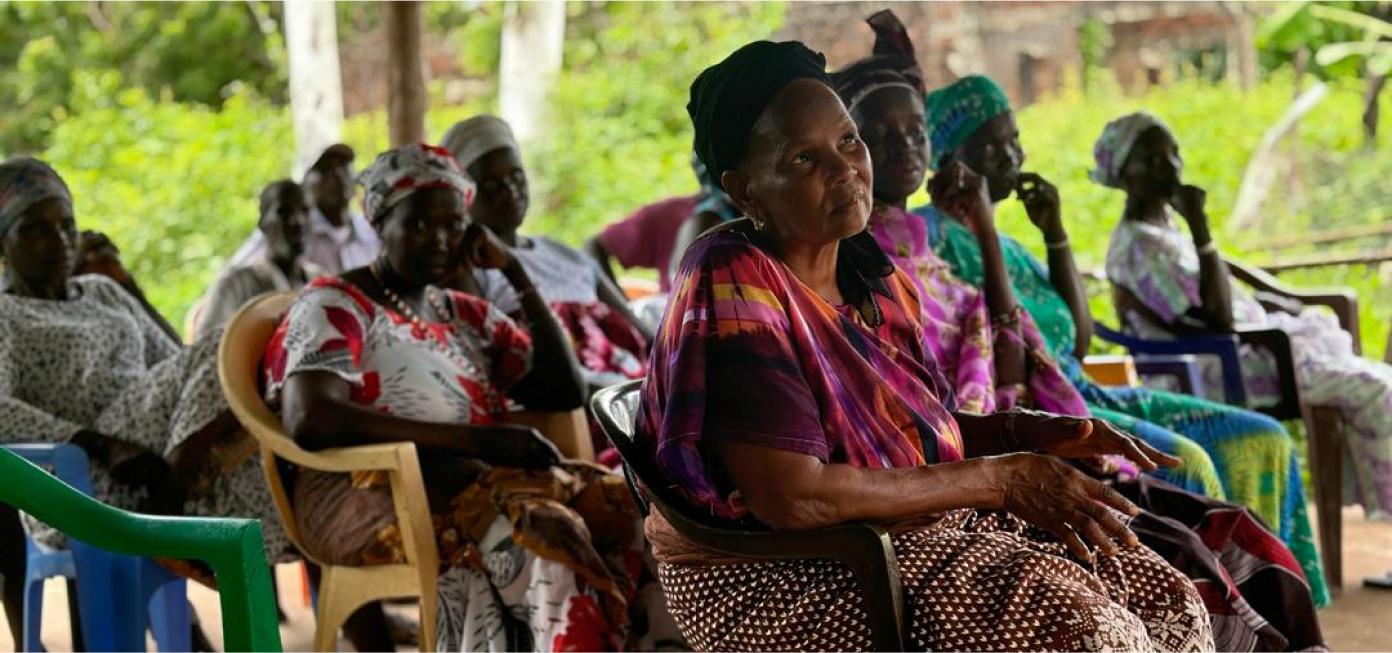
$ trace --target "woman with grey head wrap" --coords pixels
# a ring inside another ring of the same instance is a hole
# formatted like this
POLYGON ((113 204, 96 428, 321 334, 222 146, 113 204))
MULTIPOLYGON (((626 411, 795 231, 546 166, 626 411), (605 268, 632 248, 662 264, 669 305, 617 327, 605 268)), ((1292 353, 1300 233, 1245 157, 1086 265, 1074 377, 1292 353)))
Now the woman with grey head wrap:
MULTIPOLYGON (((70 442, 84 448, 92 462, 92 482, 98 500, 123 509, 178 514, 261 518, 268 554, 275 560, 289 549, 257 461, 228 409, 217 376, 217 337, 185 349, 168 336, 132 295, 106 275, 73 275, 80 239, 68 186, 51 167, 35 159, 16 159, 0 164, 0 227, 8 286, 0 297, 0 442, 70 442)), ((63 546, 63 537, 48 527, 32 521, 26 525, 40 546, 63 546)), ((9 578, 22 576, 23 559, 4 559, 0 572, 9 578)))
MULTIPOLYGON (((519 148, 507 123, 494 116, 480 115, 456 124, 446 134, 442 143, 453 153, 457 162, 479 184, 478 200, 470 210, 471 218, 497 235, 537 283, 537 289, 561 319, 574 344, 591 390, 643 376, 646 372, 646 353, 653 329, 634 314, 624 294, 591 256, 551 238, 519 234, 530 203, 529 184, 519 148)), ((499 272, 477 269, 474 276, 482 296, 512 315, 519 309, 516 294, 499 272)))

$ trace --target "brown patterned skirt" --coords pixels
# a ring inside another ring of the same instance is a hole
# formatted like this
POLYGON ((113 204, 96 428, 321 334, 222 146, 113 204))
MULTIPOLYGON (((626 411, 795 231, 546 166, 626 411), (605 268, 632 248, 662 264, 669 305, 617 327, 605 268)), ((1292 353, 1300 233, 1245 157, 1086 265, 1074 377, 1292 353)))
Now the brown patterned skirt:
MULTIPOLYGON (((910 646, 922 650, 1072 650, 1186 651, 1214 649, 1209 619, 1193 584, 1150 550, 1140 546, 1092 565, 1075 559, 1052 537, 1007 514, 964 510, 951 513, 934 525, 893 535, 904 585, 910 646)), ((872 640, 861 594, 848 567, 831 561, 803 560, 714 565, 662 564, 658 570, 672 612, 688 641, 698 650, 743 650, 750 651, 869 650, 872 640)))

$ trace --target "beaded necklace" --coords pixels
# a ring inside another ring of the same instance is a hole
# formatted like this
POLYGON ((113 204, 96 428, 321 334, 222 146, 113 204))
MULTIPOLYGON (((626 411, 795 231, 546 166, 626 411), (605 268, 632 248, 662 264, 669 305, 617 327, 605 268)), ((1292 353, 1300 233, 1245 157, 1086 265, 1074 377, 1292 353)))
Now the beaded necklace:
MULTIPOLYGON (((409 319, 414 327, 423 332, 428 332, 423 321, 411 307, 385 283, 384 276, 380 269, 380 261, 374 261, 369 267, 372 276, 401 314, 409 319)), ((475 369, 477 362, 461 354, 445 342, 443 338, 425 338, 433 341, 437 349, 466 369, 475 369)), ((427 301, 435 313, 438 320, 444 322, 449 314, 439 293, 435 288, 427 286, 425 292, 427 301)), ((451 323, 444 324, 451 334, 458 335, 457 327, 451 323)), ((466 345, 460 343, 461 348, 466 345)))

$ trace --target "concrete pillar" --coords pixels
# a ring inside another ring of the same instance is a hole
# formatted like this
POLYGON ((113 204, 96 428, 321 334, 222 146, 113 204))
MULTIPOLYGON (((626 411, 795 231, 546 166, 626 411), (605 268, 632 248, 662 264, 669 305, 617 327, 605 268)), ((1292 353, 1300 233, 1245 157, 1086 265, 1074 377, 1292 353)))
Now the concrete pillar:
POLYGON ((284 4, 284 15, 289 66, 289 89, 297 154, 292 175, 298 180, 324 148, 341 140, 344 115, 342 85, 333 1, 316 2, 292 1, 284 4))
POLYGON ((519 142, 526 144, 541 130, 549 113, 551 97, 561 71, 566 15, 566 3, 557 1, 521 2, 513 0, 506 4, 501 42, 499 103, 500 117, 509 122, 519 142))

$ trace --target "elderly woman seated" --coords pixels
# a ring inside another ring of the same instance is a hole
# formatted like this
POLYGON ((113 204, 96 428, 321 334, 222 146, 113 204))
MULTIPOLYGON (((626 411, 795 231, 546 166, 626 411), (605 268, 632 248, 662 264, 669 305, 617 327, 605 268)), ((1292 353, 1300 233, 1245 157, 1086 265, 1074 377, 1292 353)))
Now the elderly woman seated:
MULTIPOLYGON (((590 390, 641 377, 646 373, 647 348, 652 337, 645 326, 632 312, 622 291, 590 256, 553 239, 519 233, 529 206, 529 186, 519 147, 508 124, 496 116, 480 115, 453 125, 443 137, 442 146, 450 151, 461 169, 478 182, 478 199, 470 209, 470 218, 493 232, 536 283, 538 292, 558 316, 574 344, 586 383, 590 390)), ((473 280, 481 296, 510 315, 517 316, 520 302, 514 288, 499 270, 476 270, 473 280)))
MULTIPOLYGON (((20 157, 0 164, 0 226, 6 283, 0 298, 0 442, 70 442, 81 446, 90 458, 97 499, 127 510, 261 518, 268 553, 273 560, 288 552, 288 541, 279 523, 250 438, 241 434, 223 396, 216 372, 217 339, 183 348, 159 326, 139 300, 111 278, 100 274, 72 275, 80 247, 73 198, 58 173, 42 161, 20 157)), ((62 535, 33 521, 28 528, 40 546, 61 546, 62 535)), ((0 571, 7 579, 23 577, 23 556, 6 558, 0 571)))
MULTIPOLYGON (((1202 650, 1214 646, 1208 619, 1193 584, 1136 540, 1123 522, 1137 507, 1057 458, 1122 453, 1147 469, 1171 460, 1100 422, 1030 413, 975 416, 951 413, 952 395, 925 346, 914 285, 863 232, 872 207, 870 160, 854 123, 826 79, 824 58, 797 43, 755 42, 703 73, 692 86, 690 105, 697 151, 747 218, 704 236, 687 252, 653 357, 666 363, 648 376, 637 426, 639 441, 652 449, 657 466, 690 502, 722 518, 796 530, 854 521, 891 522, 905 590, 911 646, 927 649, 1202 650)), ((867 617, 850 569, 822 560, 752 562, 699 549, 654 513, 646 524, 670 607, 685 635, 700 650, 857 650, 870 645, 867 617)))
MULTIPOLYGON (((486 228, 465 218, 475 189, 447 151, 423 144, 383 153, 362 175, 367 215, 379 234, 383 252, 371 265, 314 281, 301 293, 270 342, 265 359, 268 402, 279 407, 286 430, 308 450, 403 440, 418 445, 441 555, 439 650, 615 649, 627 645, 630 603, 636 593, 642 548, 637 511, 621 479, 594 465, 562 461, 554 447, 534 429, 500 423, 510 399, 537 410, 572 410, 584 399, 578 364, 559 323, 538 294, 526 269, 486 228), (519 298, 521 325, 481 298, 439 288, 462 267, 498 271, 519 298)), ((318 558, 345 565, 384 563, 404 559, 391 496, 383 480, 300 469, 290 490, 306 545, 318 558)), ((359 612, 348 627, 360 651, 391 647, 372 612, 359 612)))
MULTIPOLYGON (((988 181, 957 161, 935 175, 929 185, 934 202, 949 213, 960 213, 978 239, 983 255, 985 288, 981 291, 954 275, 949 266, 932 251, 924 222, 906 211, 907 198, 923 185, 928 153, 921 74, 906 30, 888 9, 866 19, 877 34, 874 55, 853 63, 831 76, 857 127, 872 161, 874 206, 867 231, 916 285, 923 310, 924 342, 954 391, 959 412, 988 412, 1021 406, 1081 417, 1092 416, 1079 391, 1068 382, 1029 314, 1019 308, 1000 251, 988 181)), ((1218 650, 1306 650, 1323 646, 1311 592, 1290 551, 1251 513, 1239 506, 1194 494, 1157 480, 1126 473, 1107 480, 1144 510, 1130 525, 1142 541, 1197 583, 1222 590, 1201 593, 1212 618, 1218 650)))
MULTIPOLYGON (((1392 366, 1356 355, 1350 338, 1332 316, 1283 297, 1250 293, 1232 284, 1207 216, 1204 190, 1182 182, 1183 162, 1175 135, 1155 116, 1138 112, 1109 123, 1093 149, 1097 165, 1090 177, 1097 183, 1126 192, 1126 205, 1113 233, 1106 258, 1106 270, 1126 329, 1147 337, 1158 338, 1231 331, 1236 327, 1278 328, 1289 334, 1295 355, 1297 379, 1303 399, 1311 405, 1338 407, 1352 433, 1346 440, 1353 455, 1349 457, 1360 500, 1371 519, 1392 520, 1392 366)), ((1275 403, 1280 397, 1275 361, 1267 351, 1251 347, 1242 348, 1242 371, 1249 392, 1260 406, 1275 403)), ((1204 361, 1208 387, 1221 387, 1216 361, 1204 361)))

